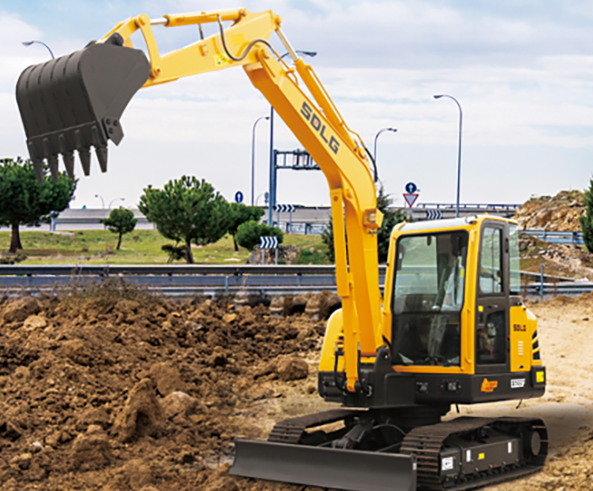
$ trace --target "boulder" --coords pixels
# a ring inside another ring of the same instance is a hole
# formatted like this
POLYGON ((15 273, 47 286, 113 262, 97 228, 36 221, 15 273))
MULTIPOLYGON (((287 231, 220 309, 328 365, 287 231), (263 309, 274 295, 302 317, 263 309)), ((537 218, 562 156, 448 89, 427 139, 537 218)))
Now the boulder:
POLYGON ((32 331, 38 329, 44 329, 48 325, 45 317, 38 315, 31 315, 25 319, 23 326, 25 330, 32 331))
POLYGON ((92 434, 79 434, 75 439, 70 450, 69 461, 71 470, 90 471, 100 469, 112 463, 114 458, 111 446, 106 437, 102 435, 92 434))
POLYGON ((181 391, 176 391, 171 393, 160 402, 165 418, 171 419, 178 415, 182 415, 187 416, 205 408, 199 401, 199 400, 181 391))
POLYGON ((277 372, 280 379, 286 381, 302 379, 307 377, 308 373, 308 364, 303 360, 296 357, 285 357, 278 361, 277 372))
POLYGON ((37 300, 31 297, 22 297, 10 302, 5 303, 1 318, 4 323, 21 322, 25 321, 27 318, 40 312, 41 308, 37 300))

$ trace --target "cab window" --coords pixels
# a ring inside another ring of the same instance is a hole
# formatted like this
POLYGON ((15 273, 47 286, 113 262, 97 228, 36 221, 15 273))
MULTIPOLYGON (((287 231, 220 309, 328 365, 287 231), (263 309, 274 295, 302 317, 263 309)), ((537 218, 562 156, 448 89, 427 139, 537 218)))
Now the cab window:
POLYGON ((510 224, 509 227, 509 248, 510 270, 510 294, 520 295, 521 289, 520 255, 519 246, 519 232, 518 225, 510 224))
POLYGON ((468 234, 464 231, 451 232, 402 237, 398 239, 394 291, 392 302, 393 323, 392 328, 392 347, 395 364, 413 365, 460 365, 460 315, 464 301, 468 234))
POLYGON ((490 227, 485 227, 483 232, 481 246, 479 286, 480 293, 484 295, 494 294, 498 294, 502 292, 503 279, 502 270, 502 229, 490 227))

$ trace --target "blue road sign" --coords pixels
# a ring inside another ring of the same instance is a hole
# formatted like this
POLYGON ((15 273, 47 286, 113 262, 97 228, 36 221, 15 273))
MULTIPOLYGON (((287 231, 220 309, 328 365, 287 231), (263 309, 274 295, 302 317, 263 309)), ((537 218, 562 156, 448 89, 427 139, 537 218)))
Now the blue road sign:
POLYGON ((241 191, 237 191, 235 195, 235 202, 240 204, 241 203, 243 202, 244 197, 242 192, 241 191))
POLYGON ((417 188, 416 184, 412 182, 410 182, 405 185, 405 189, 408 194, 413 194, 416 192, 417 188))

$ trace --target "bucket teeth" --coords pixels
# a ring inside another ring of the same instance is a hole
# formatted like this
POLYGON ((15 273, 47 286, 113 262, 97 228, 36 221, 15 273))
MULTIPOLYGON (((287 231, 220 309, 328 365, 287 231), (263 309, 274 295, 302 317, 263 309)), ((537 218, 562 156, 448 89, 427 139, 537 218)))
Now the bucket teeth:
POLYGON ((47 158, 48 164, 53 181, 56 182, 58 181, 59 171, 59 166, 58 159, 57 155, 52 155, 47 158))
POLYGON ((97 158, 98 158, 101 170, 103 173, 107 172, 107 163, 108 151, 107 146, 97 146, 95 147, 95 151, 97 158))
POLYGON ((85 176, 89 176, 90 174, 90 163, 91 159, 90 148, 88 147, 83 147, 78 149, 79 156, 82 164, 83 170, 85 176))
POLYGON ((75 160, 73 152, 68 152, 63 154, 63 158, 66 169, 67 174, 70 179, 74 179, 74 168, 75 160))
POLYGON ((44 173, 43 165, 43 161, 39 160, 32 160, 32 162, 35 173, 37 180, 40 185, 43 183, 44 173))

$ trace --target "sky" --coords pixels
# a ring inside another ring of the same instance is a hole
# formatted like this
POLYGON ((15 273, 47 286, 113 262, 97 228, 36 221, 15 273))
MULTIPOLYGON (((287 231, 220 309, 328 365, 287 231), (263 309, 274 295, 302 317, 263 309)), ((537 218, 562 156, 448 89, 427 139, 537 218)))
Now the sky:
MULTIPOLYGON (((459 110, 450 98, 433 99, 434 93, 455 96, 463 110, 461 162, 461 203, 522 203, 532 196, 553 195, 562 190, 587 188, 593 175, 593 1, 548 0, 340 0, 245 0, 241 1, 135 0, 122 2, 94 0, 30 0, 23 2, 0 0, 0 157, 27 157, 25 138, 15 98, 15 83, 25 67, 46 61, 50 54, 43 45, 22 46, 22 41, 44 41, 58 57, 83 48, 91 40, 100 38, 121 20, 144 13, 155 19, 165 14, 244 7, 255 12, 271 9, 283 18, 282 30, 296 49, 317 52, 315 58, 307 58, 349 126, 359 134, 372 151, 377 133, 385 127, 397 128, 397 132, 382 132, 377 139, 377 165, 384 189, 400 207, 405 184, 413 181, 419 189, 418 203, 455 203, 457 182, 459 110)), ((253 122, 270 113, 270 106, 239 67, 214 73, 198 75, 137 92, 121 118, 125 136, 118 148, 110 142, 108 173, 102 174, 94 155, 90 177, 85 177, 77 163, 78 188, 71 208, 119 206, 135 207, 146 186, 161 187, 168 181, 189 174, 208 181, 230 201, 239 190, 250 204, 253 122)), ((328 185, 322 173, 282 170, 278 179, 278 204, 328 205, 328 185)), ((263 205, 269 172, 269 121, 261 120, 255 132, 255 200, 263 205)), ((199 40, 196 27, 169 29, 154 27, 160 49, 164 53, 199 40)), ((278 151, 303 148, 282 121, 276 116, 274 146, 278 151)), ((206 36, 214 32, 212 25, 204 27, 206 36)), ((141 37, 138 32, 133 39, 139 48, 141 37)), ((272 42, 281 51, 278 40, 272 42)))

